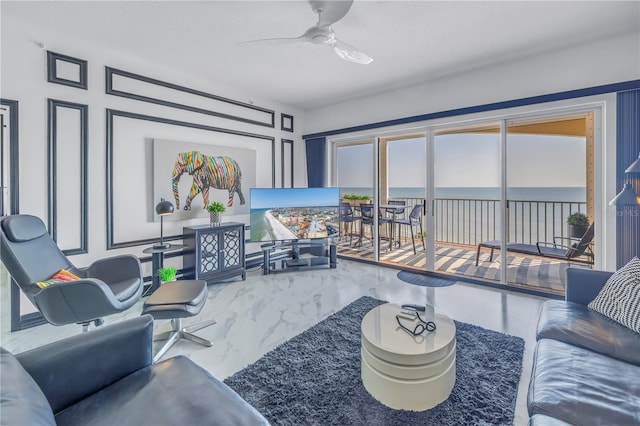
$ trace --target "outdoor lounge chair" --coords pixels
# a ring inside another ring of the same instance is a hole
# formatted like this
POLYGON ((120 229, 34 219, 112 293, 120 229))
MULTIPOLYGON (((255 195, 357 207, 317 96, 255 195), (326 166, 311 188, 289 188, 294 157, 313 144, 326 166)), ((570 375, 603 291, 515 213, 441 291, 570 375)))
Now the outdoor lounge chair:
MULTIPOLYGON (((561 260, 565 260, 570 263, 573 262, 594 265, 594 254, 591 247, 591 244, 594 237, 594 224, 592 223, 581 238, 565 237, 554 237, 553 243, 539 242, 533 244, 507 243, 507 250, 512 252, 561 260)), ((490 263, 493 260, 494 250, 501 249, 501 243, 498 239, 478 244, 475 265, 478 266, 479 257, 481 248, 488 248, 491 250, 489 259, 490 263)))

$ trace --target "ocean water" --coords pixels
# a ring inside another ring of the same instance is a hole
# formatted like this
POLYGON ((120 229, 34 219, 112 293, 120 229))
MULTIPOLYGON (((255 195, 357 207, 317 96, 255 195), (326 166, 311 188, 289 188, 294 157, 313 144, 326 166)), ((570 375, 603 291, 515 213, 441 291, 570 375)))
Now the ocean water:
MULTIPOLYGON (((567 216, 576 211, 586 212, 586 187, 515 187, 508 190, 507 197, 510 201, 508 234, 507 241, 528 244, 553 241, 553 237, 568 235, 567 216)), ((447 188, 435 189, 435 218, 436 224, 435 235, 436 241, 474 245, 487 240, 500 239, 500 188, 447 188)), ((389 188, 389 196, 399 198, 422 198, 426 195, 424 188, 396 188, 389 188)), ((373 188, 342 187, 339 194, 359 194, 372 196, 373 188)), ((412 204, 410 199, 407 204, 412 204)))
MULTIPOLYGON (((520 201, 524 200, 529 201, 561 201, 578 203, 582 203, 586 202, 586 187, 509 187, 507 193, 507 199, 520 201)), ((496 187, 443 187, 435 189, 435 198, 460 199, 500 200, 500 189, 496 187)), ((425 198, 425 189, 418 187, 389 187, 389 197, 410 198, 425 198)), ((373 192, 373 188, 353 187, 341 187, 340 192, 341 196, 348 193, 353 194, 359 194, 372 196, 373 192)))

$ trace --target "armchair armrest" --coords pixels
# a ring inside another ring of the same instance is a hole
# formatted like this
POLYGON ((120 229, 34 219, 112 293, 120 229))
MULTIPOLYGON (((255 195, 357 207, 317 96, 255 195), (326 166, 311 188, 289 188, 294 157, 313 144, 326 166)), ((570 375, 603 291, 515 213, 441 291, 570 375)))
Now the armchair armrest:
POLYGON ((152 361, 152 343, 153 321, 151 316, 145 315, 68 338, 16 355, 25 370, 31 375, 45 395, 55 413, 100 390, 136 371, 151 365, 152 361))
POLYGON ((546 247, 550 247, 556 249, 561 249, 566 250, 567 253, 571 253, 569 257, 573 258, 578 256, 582 256, 593 257, 593 253, 588 245, 583 251, 575 247, 556 243, 556 242, 552 243, 542 242, 537 242, 536 245, 539 254, 544 255, 540 248, 541 246, 546 247), (574 252, 570 252, 571 249, 574 252))
POLYGON ((122 281, 133 278, 140 278, 142 281, 142 270, 140 262, 138 258, 132 255, 121 255, 97 260, 88 267, 84 269, 78 269, 78 271, 88 277, 99 279, 108 283, 112 283, 122 281))
POLYGON ((103 282, 96 279, 88 278, 84 279, 60 283, 45 288, 33 296, 35 304, 49 322, 55 325, 61 325, 89 321, 106 316, 123 309, 123 303, 117 299, 110 288, 103 282))
POLYGON ((592 301, 598 294, 608 279, 614 273, 607 271, 602 271, 589 269, 568 267, 566 271, 566 293, 565 300, 586 305, 592 301))
POLYGON ((568 245, 572 243, 577 243, 581 241, 581 240, 582 239, 573 237, 565 236, 567 237, 557 236, 553 236, 554 244, 560 244, 562 243, 557 243, 556 240, 564 240, 568 242, 566 243, 564 243, 564 245, 568 245))

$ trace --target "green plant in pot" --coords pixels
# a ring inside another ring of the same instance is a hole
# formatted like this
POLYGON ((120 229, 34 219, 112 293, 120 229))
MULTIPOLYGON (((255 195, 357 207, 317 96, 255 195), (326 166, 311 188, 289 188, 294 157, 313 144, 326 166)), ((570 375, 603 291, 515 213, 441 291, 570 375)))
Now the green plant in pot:
POLYGON ((569 230, 569 236, 575 238, 581 238, 585 233, 589 225, 588 217, 585 214, 578 212, 568 215, 567 222, 569 230))
POLYGON ((164 283, 168 282, 175 281, 177 272, 177 269, 174 267, 162 267, 157 270, 157 274, 160 278, 161 282, 164 283))
POLYGON ((220 202, 214 201, 207 205, 206 209, 210 214, 210 226, 219 226, 221 222, 221 218, 222 214, 226 209, 224 205, 220 202))
POLYGON ((361 203, 366 203, 370 202, 371 198, 369 195, 357 194, 352 194, 348 193, 342 195, 342 199, 349 203, 352 207, 356 207, 357 206, 361 203))

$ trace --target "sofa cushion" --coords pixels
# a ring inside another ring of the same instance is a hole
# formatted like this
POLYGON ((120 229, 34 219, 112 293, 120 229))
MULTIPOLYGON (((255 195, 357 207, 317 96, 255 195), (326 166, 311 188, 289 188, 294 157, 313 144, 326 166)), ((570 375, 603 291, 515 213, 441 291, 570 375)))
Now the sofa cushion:
POLYGON ((615 425, 640 424, 640 367, 581 348, 551 339, 543 339, 538 342, 534 356, 534 363, 527 401, 530 416, 541 414, 559 419, 572 424, 615 425))
POLYGON ((194 425, 199 424, 232 426, 233 425, 268 425, 266 419, 254 408, 228 387, 184 356, 178 356, 137 371, 79 402, 56 414, 57 425, 124 425, 128 424, 143 425, 194 425))
POLYGON ((537 339, 549 338, 585 348, 640 366, 640 335, 579 303, 554 300, 544 302, 538 323, 537 334, 537 339))
POLYGON ((635 332, 640 333, 640 259, 635 257, 624 266, 613 274, 609 279, 596 298, 588 305, 590 309, 594 310, 629 328, 635 332))
POLYGON ((9 352, 0 347, 0 424, 5 425, 56 425, 53 414, 47 399, 33 379, 25 370, 16 358, 9 352))
POLYGON ((529 426, 573 426, 568 423, 558 419, 548 416, 540 414, 537 414, 532 416, 529 420, 529 426))

